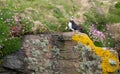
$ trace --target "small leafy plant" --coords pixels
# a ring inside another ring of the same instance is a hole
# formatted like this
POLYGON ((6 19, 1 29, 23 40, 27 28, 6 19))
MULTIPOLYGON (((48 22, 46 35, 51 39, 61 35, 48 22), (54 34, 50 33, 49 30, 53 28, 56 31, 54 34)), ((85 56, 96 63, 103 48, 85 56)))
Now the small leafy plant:
POLYGON ((90 31, 89 34, 90 38, 92 38, 95 43, 96 46, 103 46, 104 45, 105 35, 103 34, 104 33, 98 30, 94 28, 96 27, 93 25, 90 27, 90 31))
POLYGON ((1 13, 0 18, 1 16, 0 21, 0 45, 4 48, 0 49, 0 51, 3 55, 7 55, 16 51, 19 49, 20 49, 22 43, 22 39, 18 37, 11 38, 10 35, 10 27, 15 25, 15 22, 13 16, 14 16, 14 12, 8 9, 1 9, 0 12, 1 13))
POLYGON ((22 39, 17 37, 13 37, 15 38, 5 39, 7 40, 3 41, 3 46, 2 50, 4 55, 6 55, 14 52, 20 49, 22 45, 22 39))

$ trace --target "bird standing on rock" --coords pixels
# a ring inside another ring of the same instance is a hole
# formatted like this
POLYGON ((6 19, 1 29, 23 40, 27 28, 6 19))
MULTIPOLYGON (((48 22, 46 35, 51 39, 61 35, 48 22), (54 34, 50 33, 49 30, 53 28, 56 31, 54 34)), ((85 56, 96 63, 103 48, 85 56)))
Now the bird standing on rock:
POLYGON ((79 25, 77 25, 74 21, 73 16, 72 16, 69 22, 67 27, 64 29, 68 29, 69 27, 69 30, 74 31, 78 31, 84 33, 84 29, 79 25))

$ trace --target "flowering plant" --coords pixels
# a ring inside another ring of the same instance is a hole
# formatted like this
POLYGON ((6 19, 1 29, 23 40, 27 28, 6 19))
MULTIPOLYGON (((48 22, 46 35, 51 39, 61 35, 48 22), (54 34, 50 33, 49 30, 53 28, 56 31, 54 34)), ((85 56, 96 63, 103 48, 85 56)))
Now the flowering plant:
POLYGON ((89 34, 90 38, 92 38, 94 42, 99 42, 100 40, 103 44, 104 39, 105 41, 105 37, 104 33, 96 29, 94 25, 93 24, 90 28, 90 30, 89 34))

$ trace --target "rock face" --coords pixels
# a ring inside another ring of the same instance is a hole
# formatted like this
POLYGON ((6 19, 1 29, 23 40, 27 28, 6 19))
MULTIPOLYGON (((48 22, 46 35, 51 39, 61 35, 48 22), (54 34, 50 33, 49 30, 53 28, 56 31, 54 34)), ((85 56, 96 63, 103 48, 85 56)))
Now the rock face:
MULTIPOLYGON (((13 54, 9 55, 5 57, 4 57, 2 66, 5 68, 3 69, 0 68, 0 73, 5 74, 103 74, 102 72, 102 68, 101 64, 103 59, 91 50, 93 49, 87 46, 82 43, 80 43, 78 44, 73 41, 72 42, 72 37, 74 33, 72 32, 68 32, 68 33, 50 34, 31 35, 26 35, 23 41, 23 46, 21 50, 13 54)), ((85 42, 87 44, 91 44, 86 42, 85 42)), ((84 36, 82 39, 84 40, 84 36)), ((91 46, 93 46, 92 43, 91 46)))
POLYGON ((17 52, 10 55, 4 57, 2 61, 2 65, 0 65, 0 66, 5 67, 0 69, 0 73, 3 72, 3 74, 15 74, 20 73, 21 74, 25 73, 25 67, 24 60, 25 54, 23 53, 25 53, 22 49, 18 51, 17 52))
POLYGON ((19 59, 15 56, 8 56, 4 58, 3 62, 3 66, 11 69, 18 69, 19 70, 21 68, 22 64, 23 63, 19 61, 21 60, 17 60, 19 59), (14 60, 14 61, 13 62, 13 60, 14 60), (7 62, 4 62, 5 61, 7 62))
POLYGON ((81 60, 79 62, 78 69, 77 70, 79 74, 102 74, 102 70, 101 63, 102 61, 100 57, 93 52, 91 48, 84 45, 80 43, 76 46, 75 45, 75 49, 73 50, 78 50, 76 51, 80 54, 80 58, 81 60))
POLYGON ((40 35, 32 36, 34 35, 29 35, 25 37, 23 45, 23 49, 25 49, 26 53, 26 58, 24 59, 28 66, 27 67, 27 71, 29 71, 28 74, 34 73, 35 74, 68 74, 66 73, 71 74, 75 74, 77 73, 76 69, 78 68, 74 66, 76 65, 75 64, 79 63, 76 61, 79 60, 79 56, 74 53, 73 48, 75 44, 71 41, 71 34, 73 33, 65 33, 63 34, 56 34, 40 35))
MULTIPOLYGON (((95 46, 93 42, 88 36, 89 35, 83 34, 76 34, 72 36, 72 40, 74 40, 74 41, 82 44, 86 46, 78 47, 79 49, 83 49, 79 51, 83 51, 82 50, 84 51, 87 50, 86 52, 82 52, 81 54, 81 58, 83 58, 82 62, 83 60, 83 66, 80 67, 80 69, 86 70, 86 65, 87 67, 87 71, 90 71, 91 74, 94 74, 94 72, 98 74, 110 74, 108 73, 116 74, 119 69, 119 61, 117 52, 115 50, 111 50, 106 48, 106 49, 104 48, 95 46), (93 66, 95 67, 90 67, 90 63, 87 64, 87 61, 86 59, 89 58, 90 55, 92 59, 93 58, 94 58, 96 57, 96 59, 94 59, 95 63, 94 61, 93 66), (93 53, 91 54, 94 55, 93 57, 92 55, 88 53, 87 57, 86 55, 89 49, 89 51, 93 53), (100 58, 102 62, 100 64, 100 60, 96 60, 100 58), (94 65, 95 64, 97 63, 97 65, 94 65), (86 62, 85 65, 84 62, 85 62, 86 62), (95 56, 97 56, 100 56, 98 57, 95 56), (101 72, 100 70, 101 68, 101 72), (96 71, 97 69, 97 73, 96 71)), ((83 74, 86 74, 86 72, 79 71, 83 74)))
MULTIPOLYGON (((47 38, 48 38, 47 35, 38 35, 34 36, 32 35, 28 35, 30 36, 26 36, 24 41, 23 44, 23 49, 25 49, 26 54, 25 54, 26 56, 24 60, 28 66, 27 65, 28 74, 35 73, 35 74, 39 74, 43 73, 47 74, 51 72, 52 72, 51 69, 51 64, 52 64, 50 60, 50 58, 52 58, 51 54, 52 55, 51 51, 50 53, 50 48, 52 47, 49 42, 47 38)), ((58 51, 54 51, 54 52, 58 52, 59 54, 59 48, 58 51)), ((56 48, 54 47, 54 49, 58 49, 56 48)), ((49 34, 48 36, 50 37, 49 34)), ((57 53, 56 54, 57 56, 57 53)))

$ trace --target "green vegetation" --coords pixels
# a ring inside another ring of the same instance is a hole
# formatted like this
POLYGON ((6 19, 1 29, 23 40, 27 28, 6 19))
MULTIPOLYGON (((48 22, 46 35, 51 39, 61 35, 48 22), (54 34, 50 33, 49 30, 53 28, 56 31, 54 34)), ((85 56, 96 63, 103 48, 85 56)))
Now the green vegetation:
MULTIPOLYGON (((17 12, 20 17, 22 16, 21 20, 22 19, 25 18, 29 18, 30 24, 35 21, 39 20, 41 23, 49 28, 49 26, 48 24, 47 26, 45 22, 49 22, 49 24, 52 24, 52 27, 57 28, 53 30, 56 31, 63 31, 63 28, 65 28, 64 25, 66 25, 66 20, 68 20, 71 15, 73 16, 74 14, 78 12, 80 5, 80 4, 75 5, 73 4, 77 1, 70 0, 64 1, 66 0, 56 0, 58 1, 54 0, 51 1, 47 0, 23 0, 25 1, 18 0, 12 1, 14 0, 3 0, 5 1, 1 1, 1 4, 4 6, 0 6, 1 9, 8 9, 14 11, 16 14, 17 12), (58 26, 59 26, 60 24, 60 27, 55 27, 58 26)), ((52 30, 50 27, 50 31, 52 30)))
MULTIPOLYGON (((113 6, 111 6, 107 14, 104 13, 102 14, 101 15, 97 9, 97 7, 93 8, 92 8, 84 14, 85 18, 85 22, 82 24, 87 26, 84 26, 85 29, 88 34, 89 32, 89 26, 90 28, 91 24, 95 24, 95 25, 97 29, 98 30, 103 32, 104 34, 107 30, 106 24, 109 24, 120 23, 120 2, 118 2, 113 6)), ((106 34, 106 41, 105 39, 104 44, 101 42, 95 42, 96 47, 97 46, 101 46, 99 47, 103 46, 110 47, 115 47, 115 41, 110 35, 109 33, 107 36, 106 34)))
POLYGON ((46 24, 46 25, 50 31, 55 32, 53 31, 57 31, 57 25, 53 24, 49 22, 45 22, 44 24, 46 24))
POLYGON ((115 4, 115 8, 119 9, 120 7, 120 2, 118 2, 115 4))
MULTIPOLYGON (((116 23, 120 22, 119 10, 117 9, 115 9, 110 12, 106 15, 100 15, 95 8, 92 8, 90 12, 89 10, 88 12, 84 14, 85 18, 85 22, 83 23, 87 26, 84 26, 85 29, 88 34, 89 32, 89 28, 92 24, 96 24, 95 25, 97 29, 98 30, 104 33, 107 31, 106 26, 106 24, 115 23, 116 23)), ((111 37, 109 36, 111 35, 105 37, 107 38, 104 40, 104 43, 100 41, 94 42, 96 46, 97 46, 104 47, 102 46, 111 47, 115 47, 115 40, 111 37)), ((93 39, 92 39, 93 41, 95 40, 93 39)))
MULTIPOLYGON (((75 18, 77 17, 78 19, 82 16, 78 14, 80 10, 81 4, 78 2, 74 0, 1 0, 0 3, 0 41, 0 45, 4 46, 3 47, 2 52, 0 49, 0 54, 1 52, 5 55, 9 54, 18 50, 19 49, 20 49, 22 42, 22 36, 26 35, 24 34, 29 34, 33 33, 34 34, 38 33, 53 32, 61 32, 65 31, 65 28, 70 17, 71 16, 75 16, 75 18), (17 37, 11 38, 10 35, 10 27, 12 26, 16 26, 14 19, 14 16, 17 15, 23 28, 21 37, 17 37), (37 27, 37 29, 35 32, 32 28, 37 25, 35 22, 38 21, 40 22, 37 24, 41 24, 37 27), (42 23, 42 27, 41 25, 42 23)), ((85 31, 88 35, 89 31, 89 29, 91 25, 92 24, 96 24, 97 29, 103 32, 106 32, 106 24, 109 24, 116 23, 120 22, 120 2, 118 2, 113 6, 110 8, 107 14, 101 14, 97 11, 97 7, 104 5, 104 3, 100 2, 102 3, 95 3, 98 4, 94 6, 98 6, 93 8, 92 8, 84 14, 84 19, 85 21, 81 24, 85 30, 85 31)), ((110 38, 105 41, 107 47, 108 46, 114 47, 114 40, 111 38, 110 38), (109 44, 110 43, 112 44, 109 44)), ((104 46, 100 43, 102 42, 96 42, 95 44, 99 46, 104 46)))
POLYGON ((0 12, 0 22, 4 22, 2 23, 9 26, 11 26, 15 25, 14 20, 13 22, 14 11, 7 9, 1 9, 0 12))
POLYGON ((22 42, 21 38, 15 37, 14 38, 3 41, 3 45, 4 43, 3 47, 4 47, 2 50, 4 55, 6 55, 14 52, 18 50, 18 48, 19 50, 22 44, 22 42))
POLYGON ((53 14, 56 18, 60 19, 58 18, 64 18, 64 16, 62 12, 61 12, 59 8, 56 8, 53 10, 54 14, 53 14))
POLYGON ((115 40, 110 36, 108 36, 105 42, 106 42, 106 47, 115 47, 115 40))
MULTIPOLYGON (((66 17, 68 17, 70 13, 66 15, 65 13, 69 12, 70 11, 71 13, 71 7, 73 6, 69 5, 73 2, 72 1, 68 1, 71 3, 66 4, 65 2, 60 0, 59 1, 53 0, 55 1, 38 0, 23 0, 25 1, 17 0, 4 0, 0 1, 0 35, 0 45, 4 47, 0 51, 1 56, 2 54, 6 55, 14 52, 21 48, 22 40, 21 35, 21 37, 17 37, 11 38, 10 35, 10 27, 15 26, 16 26, 16 24, 14 20, 14 16, 17 15, 21 24, 23 28, 22 33, 22 35, 27 34, 34 33, 32 34, 39 33, 43 33, 47 31, 55 32, 56 31, 64 31, 64 30, 66 23, 66 17), (44 27, 39 26, 36 33, 31 29, 34 27, 35 23, 34 22, 36 21, 40 21, 45 27, 44 27), (47 28, 46 31, 42 29, 47 28), (50 17, 47 16, 50 15, 50 17), (58 3, 58 7, 57 5, 58 3)), ((77 6, 74 6, 74 11, 77 11, 77 6)))
POLYGON ((27 18, 22 18, 20 19, 23 27, 23 33, 22 31, 23 36, 25 34, 33 33, 32 29, 33 25, 33 22, 28 20, 27 18))
POLYGON ((107 18, 110 24, 111 23, 119 23, 120 22, 119 18, 120 20, 120 2, 117 2, 114 7, 111 7, 107 16, 107 18))
POLYGON ((85 21, 87 25, 95 24, 98 30, 103 31, 104 30, 103 27, 108 23, 107 19, 105 15, 102 15, 97 12, 97 9, 93 8, 91 8, 91 10, 84 14, 85 18, 85 21))
POLYGON ((14 12, 8 9, 1 9, 0 12, 1 13, 0 18, 1 16, 0 21, 0 45, 3 47, 0 51, 0 58, 4 55, 6 55, 16 51, 16 50, 20 49, 22 43, 21 39, 22 40, 21 38, 11 38, 10 35, 10 27, 15 25, 15 23, 13 19, 14 12))

